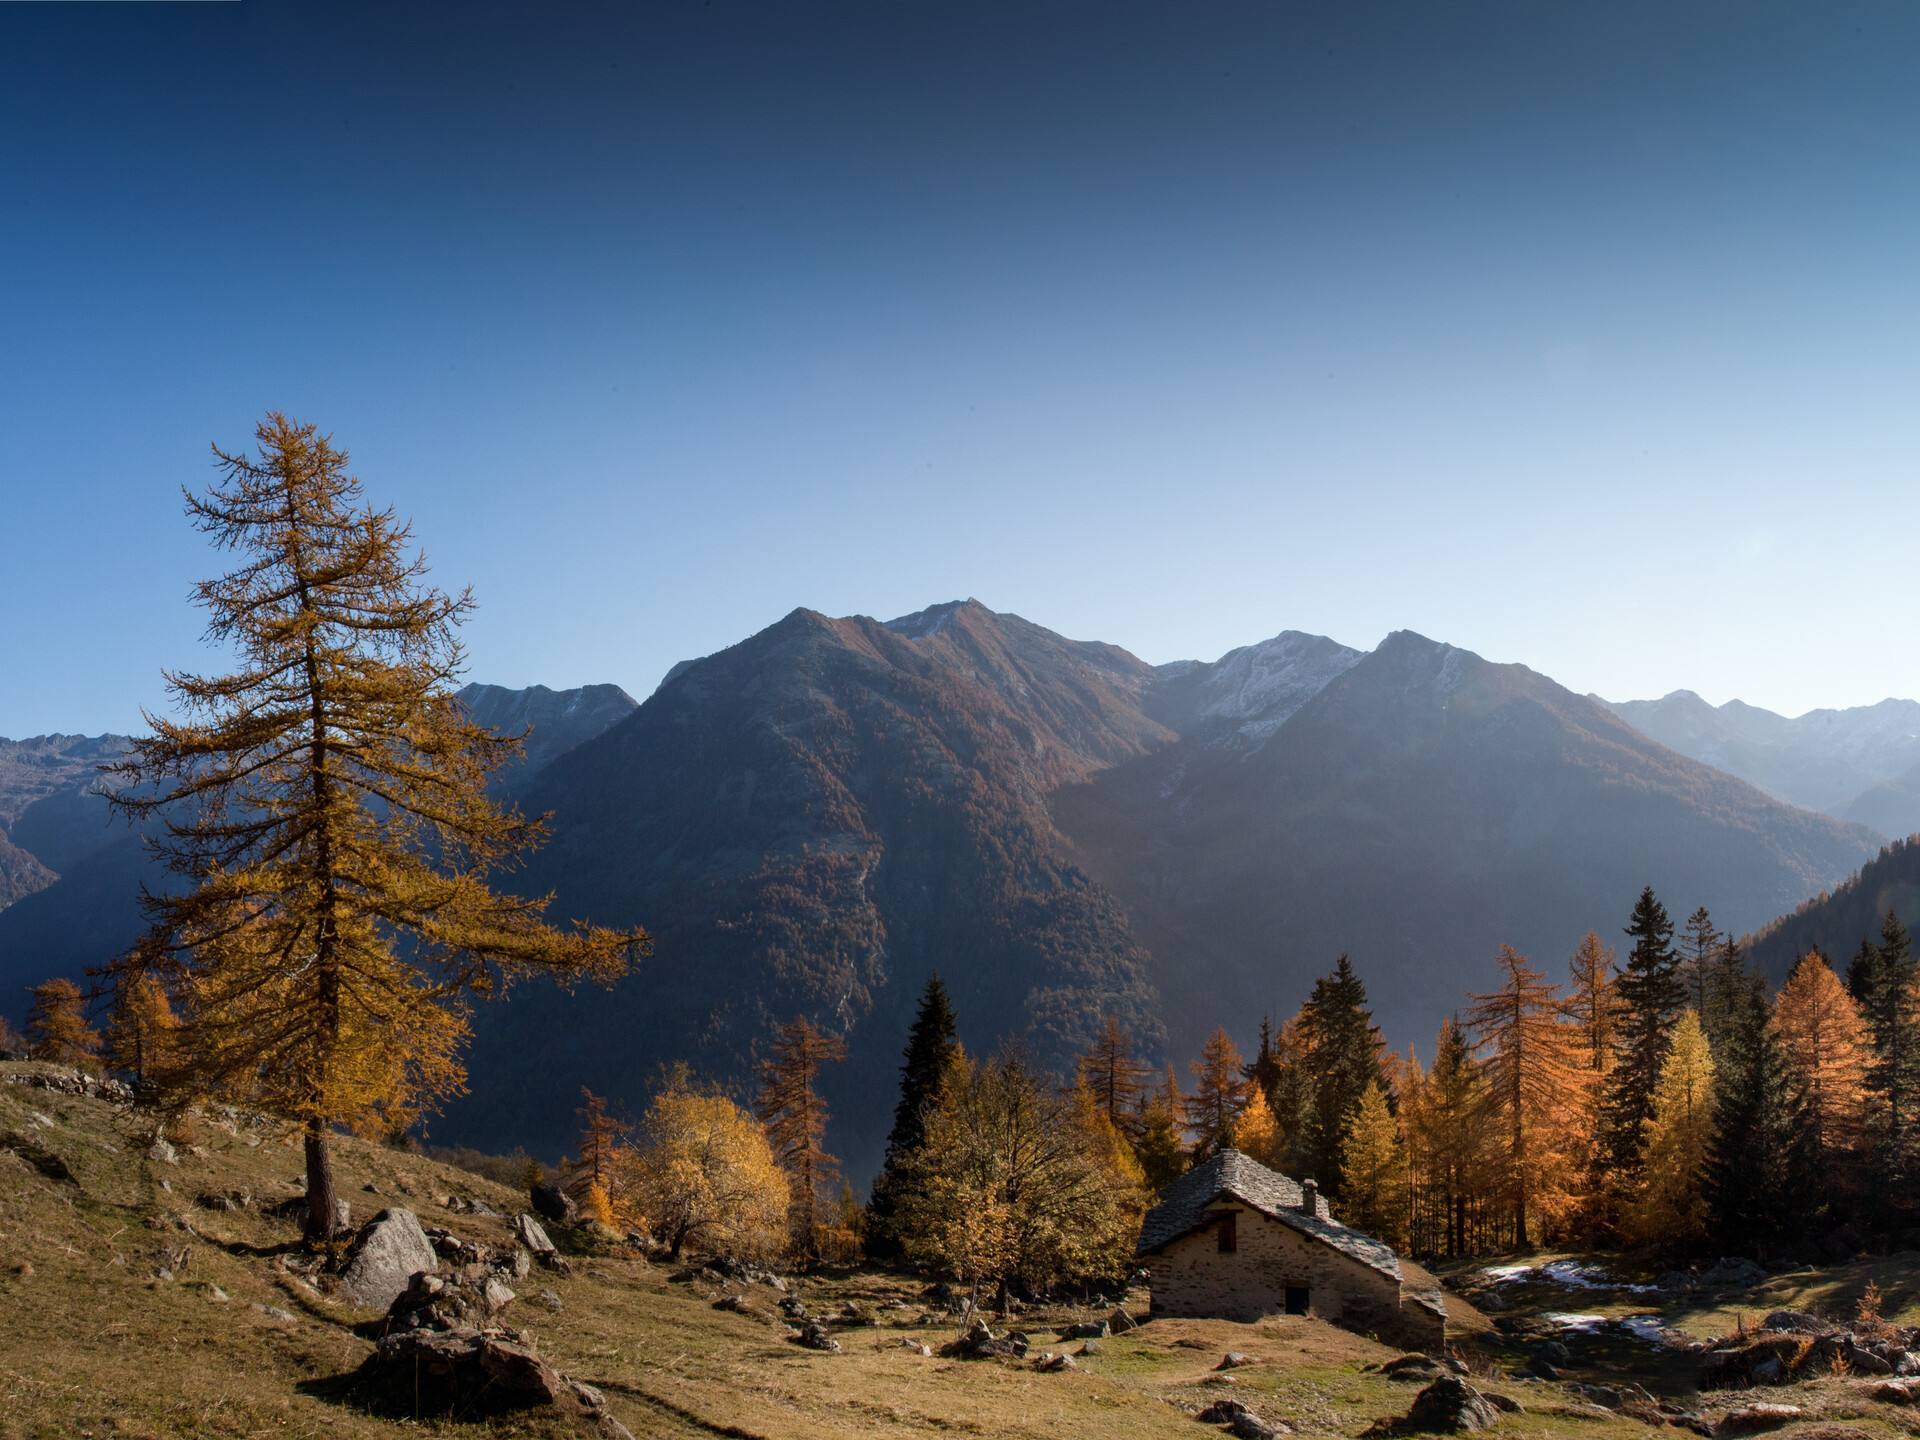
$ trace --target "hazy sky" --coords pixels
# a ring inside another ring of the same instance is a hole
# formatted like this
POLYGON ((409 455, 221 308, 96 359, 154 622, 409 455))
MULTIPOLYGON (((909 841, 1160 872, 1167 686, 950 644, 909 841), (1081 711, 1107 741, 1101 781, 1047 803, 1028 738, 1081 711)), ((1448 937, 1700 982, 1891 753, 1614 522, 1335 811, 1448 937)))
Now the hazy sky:
POLYGON ((179 486, 209 483, 208 442, 243 446, 267 406, 330 428, 375 496, 413 517, 442 584, 474 584, 473 676, 504 684, 616 681, 643 698, 673 661, 727 646, 799 605, 884 618, 963 595, 1156 661, 1214 655, 1289 627, 1368 647, 1406 627, 1619 699, 1684 687, 1792 712, 1920 693, 1911 545, 1920 523, 1920 10, 1909 4, 1021 4, 246 4, 0 8, 0 735, 131 728, 164 666, 203 663, 187 587, 218 562, 180 515, 179 486))

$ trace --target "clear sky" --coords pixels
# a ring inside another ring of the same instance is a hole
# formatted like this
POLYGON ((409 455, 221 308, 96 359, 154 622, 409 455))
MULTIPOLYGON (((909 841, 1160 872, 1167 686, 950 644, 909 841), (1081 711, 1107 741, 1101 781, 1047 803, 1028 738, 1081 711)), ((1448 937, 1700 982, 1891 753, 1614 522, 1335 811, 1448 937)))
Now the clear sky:
POLYGON ((1367 647, 1406 627, 1619 699, 1688 688, 1788 711, 1920 694, 1911 545, 1920 520, 1920 9, 1910 4, 1034 3, 246 4, 0 6, 0 735, 132 728, 162 666, 204 663, 187 586, 218 562, 180 516, 179 486, 209 483, 208 442, 242 446, 268 406, 330 428, 375 496, 412 516, 442 584, 476 586, 472 675, 498 684, 616 682, 643 698, 673 661, 727 646, 799 605, 884 618, 963 595, 1158 661, 1202 657, 1293 627, 1367 647))

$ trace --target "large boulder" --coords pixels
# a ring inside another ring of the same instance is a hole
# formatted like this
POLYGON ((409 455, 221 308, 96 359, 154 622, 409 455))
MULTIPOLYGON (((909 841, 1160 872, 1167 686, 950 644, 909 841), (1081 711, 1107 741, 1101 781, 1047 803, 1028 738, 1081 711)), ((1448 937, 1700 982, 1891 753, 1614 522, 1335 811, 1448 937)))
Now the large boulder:
POLYGON ((1754 1403, 1726 1412, 1713 1424, 1713 1434, 1718 1437, 1751 1434, 1780 1427, 1800 1419, 1804 1413, 1800 1407, 1790 1405, 1766 1403, 1754 1403))
POLYGON ((556 1223, 566 1223, 576 1218, 578 1211, 577 1203, 560 1186, 549 1184, 540 1184, 530 1187, 530 1199, 533 1209, 543 1218, 556 1223))
POLYGON ((407 1289, 415 1273, 434 1273, 439 1266, 435 1250, 413 1212, 396 1206, 382 1211, 359 1233, 348 1252, 340 1283, 357 1305, 386 1311, 407 1289))
POLYGON ((1457 1376, 1446 1375, 1430 1384, 1416 1395, 1406 1418, 1406 1429, 1438 1433, 1453 1433, 1488 1428, 1496 1424, 1500 1413, 1472 1386, 1457 1376))

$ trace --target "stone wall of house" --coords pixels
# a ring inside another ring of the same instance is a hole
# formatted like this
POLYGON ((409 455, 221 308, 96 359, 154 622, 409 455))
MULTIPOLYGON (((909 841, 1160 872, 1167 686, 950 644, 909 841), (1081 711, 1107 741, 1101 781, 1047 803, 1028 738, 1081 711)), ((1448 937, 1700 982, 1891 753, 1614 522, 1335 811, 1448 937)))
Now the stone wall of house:
POLYGON ((1151 1273, 1152 1312, 1156 1315, 1218 1318, 1246 1322, 1284 1313, 1287 1288, 1307 1289, 1309 1314, 1352 1330, 1415 1348, 1441 1348, 1444 1343, 1444 1318, 1427 1305, 1403 1304, 1400 1282, 1245 1205, 1223 1200, 1214 1210, 1235 1212, 1236 1250, 1220 1252, 1217 1223, 1172 1242, 1147 1262, 1151 1273))

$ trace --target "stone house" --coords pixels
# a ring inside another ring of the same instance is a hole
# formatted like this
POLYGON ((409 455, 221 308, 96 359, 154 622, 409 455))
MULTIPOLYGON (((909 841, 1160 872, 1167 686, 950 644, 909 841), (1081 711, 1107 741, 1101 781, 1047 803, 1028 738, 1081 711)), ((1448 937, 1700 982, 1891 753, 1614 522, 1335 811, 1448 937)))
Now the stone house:
POLYGON ((1157 1205, 1146 1214, 1136 1253, 1151 1275, 1151 1306, 1154 1316, 1208 1317, 1247 1322, 1278 1314, 1309 1315, 1413 1349, 1441 1353, 1446 1335, 1446 1305, 1438 1289, 1413 1289, 1404 1282, 1399 1261, 1390 1246, 1337 1222, 1311 1179, 1301 1184, 1231 1149, 1164 1186, 1157 1205))

